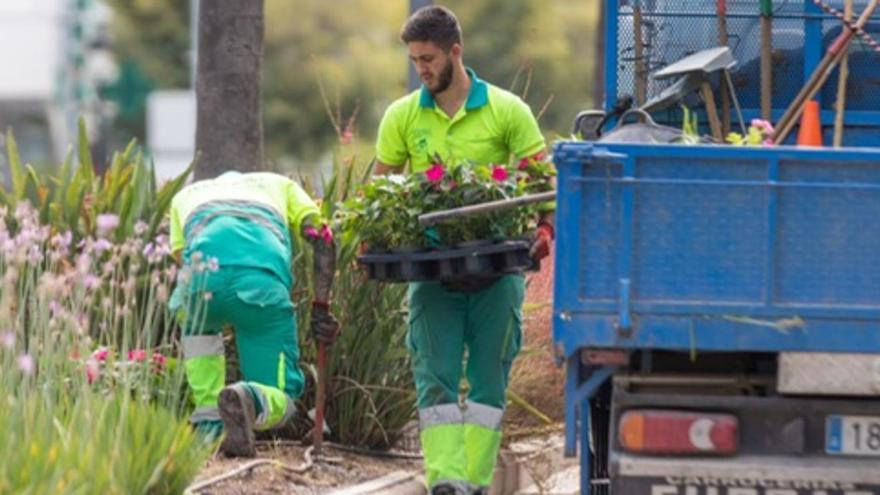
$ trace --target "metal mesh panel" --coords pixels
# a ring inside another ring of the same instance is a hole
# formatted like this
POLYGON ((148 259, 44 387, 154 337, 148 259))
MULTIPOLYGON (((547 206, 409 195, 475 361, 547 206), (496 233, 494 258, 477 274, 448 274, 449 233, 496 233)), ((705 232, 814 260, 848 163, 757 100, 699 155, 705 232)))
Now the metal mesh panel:
MULTIPOLYGON (((696 51, 717 46, 719 42, 716 0, 641 0, 643 55, 647 97, 655 96, 673 81, 653 81, 649 74, 696 51)), ((811 58, 804 51, 810 25, 821 29, 822 50, 814 49, 813 62, 817 62, 841 30, 841 22, 804 0, 778 0, 774 3, 773 34, 773 109, 784 110, 805 83, 804 61, 811 58)), ((738 64, 731 73, 739 100, 745 109, 758 109, 760 105, 760 66, 761 34, 759 0, 728 0, 727 5, 727 21, 728 43, 738 64)), ((847 110, 880 110, 880 56, 856 38, 850 50, 850 78, 848 84, 847 110)), ((617 9, 617 96, 635 95, 637 71, 633 6, 637 1, 620 0, 617 9)), ((832 108, 836 97, 837 75, 836 70, 821 92, 822 108, 832 108)), ((880 23, 870 23, 865 30, 880 39, 880 23)), ((868 0, 855 0, 855 17, 864 9, 868 0)), ((834 0, 825 4, 842 11, 844 0, 834 0)))

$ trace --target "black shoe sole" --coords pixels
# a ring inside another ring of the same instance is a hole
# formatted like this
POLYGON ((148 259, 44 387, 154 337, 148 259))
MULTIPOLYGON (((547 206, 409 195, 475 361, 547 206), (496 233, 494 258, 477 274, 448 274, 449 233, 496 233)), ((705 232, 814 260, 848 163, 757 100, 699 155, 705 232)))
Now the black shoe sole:
POLYGON ((253 413, 248 411, 250 404, 251 398, 243 395, 249 393, 239 387, 227 387, 222 390, 219 397, 219 413, 223 421, 226 435, 220 447, 221 452, 230 457, 256 457, 255 438, 253 427, 253 413))

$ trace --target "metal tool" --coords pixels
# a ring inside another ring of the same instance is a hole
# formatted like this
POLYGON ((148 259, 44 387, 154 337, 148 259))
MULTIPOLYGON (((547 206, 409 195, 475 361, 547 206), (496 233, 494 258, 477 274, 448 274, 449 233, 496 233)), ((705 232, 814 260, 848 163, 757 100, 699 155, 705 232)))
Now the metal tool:
MULTIPOLYGON (((833 141, 833 146, 837 148, 842 146, 845 106, 849 73, 849 57, 847 52, 841 62, 835 106, 835 115, 833 141)), ((850 22, 853 11, 853 0, 845 0, 844 22, 850 22)))
POLYGON ((679 76, 681 78, 641 108, 649 113, 668 106, 670 101, 679 101, 687 94, 698 89, 706 102, 706 109, 715 139, 721 140, 721 123, 714 104, 714 97, 707 76, 717 71, 722 71, 724 81, 720 84, 726 84, 736 109, 742 132, 746 132, 744 120, 732 80, 730 72, 737 62, 728 46, 722 46, 696 52, 654 73, 652 77, 658 80, 679 76))
POLYGON ((420 215, 418 219, 420 225, 427 226, 452 220, 467 216, 470 216, 515 208, 529 204, 551 201, 556 198, 556 190, 546 192, 495 201, 428 213, 420 215))
POLYGON ((641 0, 634 0, 633 5, 634 52, 635 64, 635 82, 636 104, 640 106, 645 104, 647 97, 647 83, 648 71, 644 53, 643 22, 641 0))
POLYGON ((801 114, 806 103, 814 97, 824 84, 837 65, 843 57, 856 33, 862 30, 870 17, 876 9, 880 0, 871 0, 855 24, 844 24, 843 31, 827 50, 825 55, 816 68, 810 78, 792 102, 777 124, 773 138, 773 144, 780 144, 785 140, 793 128, 801 114))
POLYGON ((314 454, 319 457, 322 453, 325 413, 327 370, 327 345, 320 341, 317 346, 317 372, 315 408, 315 422, 312 437, 314 450, 314 454))
MULTIPOLYGON (((727 0, 716 0, 716 5, 718 32, 718 45, 724 47, 728 46, 727 9, 727 0)), ((729 93, 730 89, 726 85, 722 83, 719 88, 721 104, 721 123, 722 135, 725 136, 730 132, 731 119, 730 110, 730 97, 729 93)))
POLYGON ((772 0, 761 0, 760 6, 761 40, 760 69, 760 82, 761 114, 763 119, 769 121, 772 117, 772 19, 773 11, 772 0))

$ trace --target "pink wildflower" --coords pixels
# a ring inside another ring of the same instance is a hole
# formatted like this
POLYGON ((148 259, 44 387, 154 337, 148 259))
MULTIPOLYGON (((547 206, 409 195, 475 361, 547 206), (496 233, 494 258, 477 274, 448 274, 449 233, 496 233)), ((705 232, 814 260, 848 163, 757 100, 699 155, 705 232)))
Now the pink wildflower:
POLYGON ((142 349, 133 349, 128 352, 128 360, 136 362, 142 362, 146 360, 147 356, 146 351, 142 349))
POLYGON ((168 362, 168 358, 160 353, 155 351, 152 355, 151 360, 154 365, 156 370, 160 371, 166 367, 168 362))
POLYGON ((431 182, 437 182, 441 180, 445 174, 445 171, 443 165, 439 163, 435 163, 432 167, 425 172, 427 179, 431 182))
POLYGON ((492 177, 495 181, 499 181, 499 182, 507 180, 508 176, 509 176, 508 172, 506 168, 500 165, 495 165, 492 170, 492 177))
POLYGON ((99 362, 106 362, 109 357, 110 353, 109 349, 105 347, 101 347, 93 352, 91 358, 99 362))
POLYGON ((354 135, 351 129, 347 128, 342 132, 341 139, 342 144, 351 144, 353 140, 354 135))
POLYGON ((97 229, 99 233, 107 234, 112 232, 118 227, 119 223, 119 217, 114 214, 99 214, 96 219, 97 229))
POLYGON ((113 244, 109 241, 103 238, 99 238, 94 242, 93 246, 94 252, 101 253, 111 248, 112 248, 113 244))
POLYGON ((100 365, 98 361, 94 359, 88 359, 85 364, 86 374, 87 380, 89 384, 93 384, 100 376, 100 365))
POLYGON ((98 289, 101 285, 101 279, 93 274, 89 274, 84 277, 83 281, 83 285, 86 290, 91 291, 98 289))
POLYGON ((34 369, 34 361, 32 357, 28 354, 23 354, 18 357, 17 362, 19 368, 25 375, 29 375, 33 373, 34 369))
POLYGON ((8 331, 3 333, 0 337, 0 344, 7 349, 11 349, 14 347, 16 339, 15 333, 8 331))

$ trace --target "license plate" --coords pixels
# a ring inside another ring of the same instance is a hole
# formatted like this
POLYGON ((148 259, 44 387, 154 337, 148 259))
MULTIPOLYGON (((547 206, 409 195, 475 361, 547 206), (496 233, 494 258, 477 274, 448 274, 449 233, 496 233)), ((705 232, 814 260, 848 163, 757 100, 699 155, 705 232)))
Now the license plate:
POLYGON ((833 415, 827 417, 826 428, 826 453, 838 455, 873 456, 880 457, 880 416, 863 416, 833 415))

